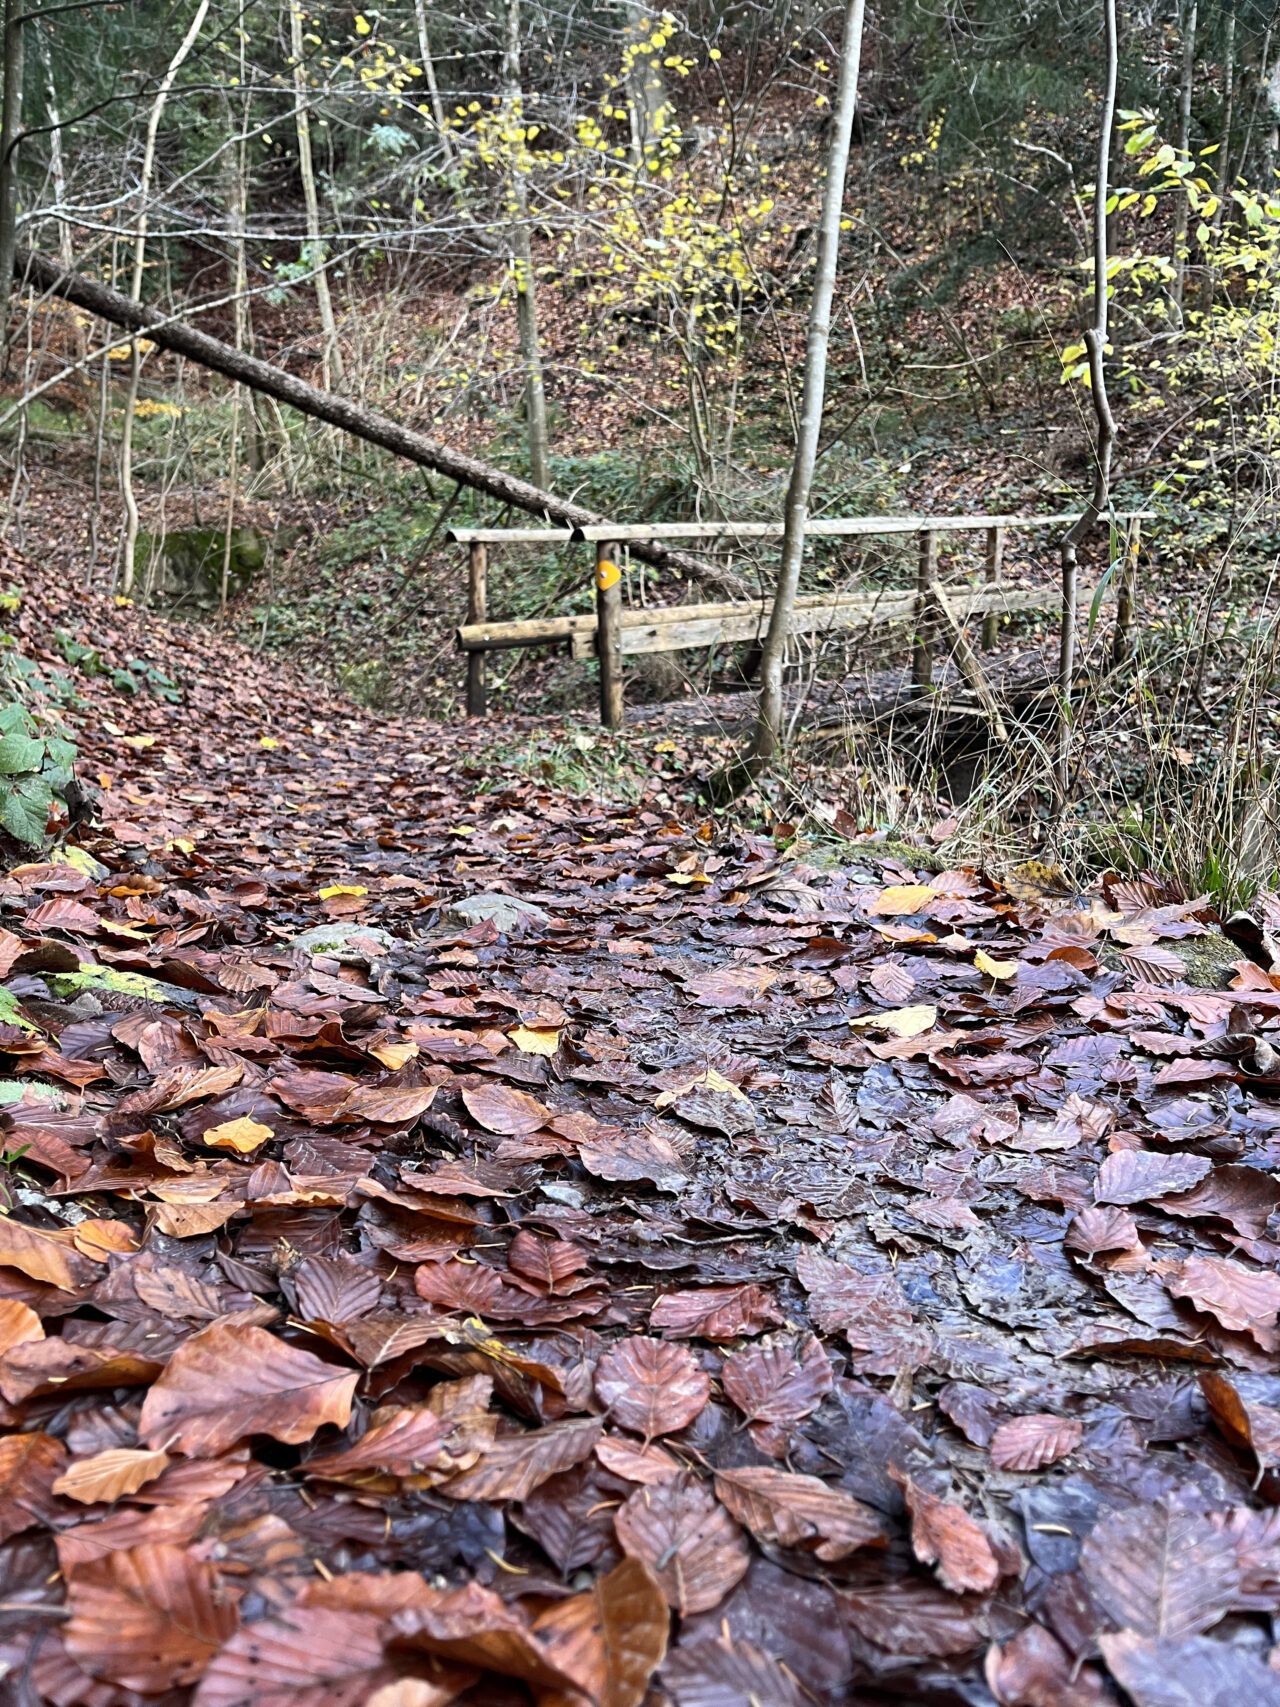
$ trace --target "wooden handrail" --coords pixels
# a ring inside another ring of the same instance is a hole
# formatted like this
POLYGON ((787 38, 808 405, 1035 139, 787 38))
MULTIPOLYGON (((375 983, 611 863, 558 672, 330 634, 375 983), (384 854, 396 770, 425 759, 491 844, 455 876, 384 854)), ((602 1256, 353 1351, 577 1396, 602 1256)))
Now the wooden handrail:
MULTIPOLYGON (((446 530, 446 540, 459 544, 545 544, 765 538, 781 538, 783 522, 708 521, 586 525, 574 528, 459 528, 446 530)), ((1071 526, 1080 519, 1080 512, 1057 515, 1017 515, 883 516, 810 519, 805 528, 806 537, 874 536, 946 531, 978 531, 999 528, 1071 526)), ((1115 512, 1116 521, 1154 519, 1155 511, 1115 512)))

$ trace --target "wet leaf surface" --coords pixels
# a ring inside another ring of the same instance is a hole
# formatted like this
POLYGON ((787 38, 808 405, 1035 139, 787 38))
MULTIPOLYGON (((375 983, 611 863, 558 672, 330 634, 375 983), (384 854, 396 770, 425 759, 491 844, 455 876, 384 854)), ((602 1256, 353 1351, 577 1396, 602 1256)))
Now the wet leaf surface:
MULTIPOLYGON (((110 829, 84 830, 78 860, 0 877, 0 977, 22 1022, 0 1031, 7 1213, 0 1215, 0 1556, 7 1606, 33 1597, 68 1617, 7 1612, 6 1662, 55 1706, 445 1707, 451 1700, 694 1707, 887 1699, 1092 1707, 1124 1691, 1137 1704, 1270 1700, 1265 1621, 1279 1616, 1280 1124, 1274 1089, 1239 1069, 1228 1038, 1277 1030, 1273 987, 1194 990, 1163 961, 1162 940, 1200 928, 1193 905, 1136 882, 1086 896, 879 863, 874 841, 819 862, 655 796, 631 803, 575 798, 490 758, 491 727, 440 730, 322 707, 258 659, 218 654, 184 670, 185 704, 130 702, 131 745, 84 731, 110 829)), ((166 625, 150 621, 135 644, 179 653, 166 625)), ((86 700, 112 722, 121 708, 90 680, 86 700)))

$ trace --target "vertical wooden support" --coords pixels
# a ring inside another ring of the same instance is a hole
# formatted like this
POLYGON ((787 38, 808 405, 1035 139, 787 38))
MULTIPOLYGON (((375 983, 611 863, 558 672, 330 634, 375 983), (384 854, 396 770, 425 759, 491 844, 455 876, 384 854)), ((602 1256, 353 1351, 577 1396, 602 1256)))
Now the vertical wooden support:
POLYGON ((927 529, 919 534, 919 553, 912 677, 915 690, 923 693, 931 688, 933 660, 932 652, 933 602, 933 591, 937 578, 938 549, 936 532, 927 529))
MULTIPOLYGON (((469 547, 469 566, 467 616, 468 625, 483 622, 487 619, 487 546, 481 542, 472 542, 469 547)), ((486 710, 485 655, 482 651, 468 652, 467 716, 483 717, 486 710)))
MULTIPOLYGON (((985 580, 988 585, 997 586, 1001 583, 1002 575, 1005 529, 999 526, 988 528, 986 539, 986 569, 985 580)), ((981 636, 981 644, 984 651, 994 650, 998 642, 999 612, 989 611, 983 617, 981 636)))
POLYGON ((1059 800, 1065 803, 1069 787, 1072 716, 1072 697, 1074 673, 1077 612, 1077 555, 1075 545, 1068 538, 1061 547, 1062 589, 1059 672, 1060 723, 1057 768, 1059 800))
POLYGON ((1141 537, 1141 521, 1136 516, 1129 519, 1119 577, 1112 655, 1113 666, 1119 667, 1127 660, 1131 649, 1136 593, 1136 569, 1141 537))
POLYGON ((596 579, 596 601, 597 619, 596 644, 599 668, 600 720, 604 727, 617 730, 623 726, 623 692, 621 650, 621 574, 616 561, 617 547, 611 543, 602 541, 597 544, 596 579))

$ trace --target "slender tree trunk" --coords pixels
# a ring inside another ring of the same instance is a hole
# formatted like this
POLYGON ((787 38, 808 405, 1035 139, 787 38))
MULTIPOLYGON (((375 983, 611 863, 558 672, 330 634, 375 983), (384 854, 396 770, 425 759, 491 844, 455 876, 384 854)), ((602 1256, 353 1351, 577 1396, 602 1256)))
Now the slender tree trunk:
POLYGON ((13 265, 16 245, 18 174, 18 157, 21 134, 23 83, 23 7, 27 0, 4 0, 3 49, 3 77, 0 95, 0 287, 3 291, 3 321, 0 332, 4 347, 4 365, 8 362, 9 307, 14 283, 13 265))
POLYGON ((1223 77, 1224 110, 1221 142, 1219 152, 1216 192, 1217 200, 1211 226, 1215 240, 1221 231, 1225 202, 1231 186, 1230 163, 1235 86, 1234 56, 1235 52, 1236 13, 1234 3, 1227 11, 1225 33, 1223 77))
POLYGON ((661 56, 653 51, 637 51, 638 44, 647 38, 655 26, 655 15, 649 14, 639 0, 626 0, 627 23, 623 34, 631 57, 627 73, 627 82, 635 163, 640 168, 662 134, 670 104, 662 72, 661 56))
MULTIPOLYGON (((525 379, 525 412, 531 483, 541 489, 550 490, 547 416, 538 324, 535 279, 532 266, 527 188, 523 169, 515 163, 510 172, 508 188, 513 273, 516 287, 519 340, 525 379)), ((506 28, 502 71, 503 115, 508 129, 523 130, 523 98, 521 89, 519 0, 506 0, 506 28)), ((524 147, 521 142, 511 141, 507 146, 519 150, 524 147)))
MULTIPOLYGON (((193 47, 205 20, 210 0, 200 0, 195 16, 171 61, 158 89, 148 119, 138 193, 139 211, 135 233, 131 296, 140 303, 144 275, 150 189, 155 157, 157 134, 168 96, 178 72, 193 47)), ((125 514, 125 528, 121 564, 121 591, 126 596, 131 594, 135 577, 136 544, 139 528, 139 515, 132 480, 132 432, 142 359, 139 340, 132 341, 130 378, 123 421, 120 457, 121 491, 125 514)))
POLYGON ((785 650, 802 567, 809 496, 818 450, 822 422, 831 310, 835 288, 844 187, 855 109, 866 0, 847 0, 839 81, 823 197, 816 264, 808 327, 800 424, 787 497, 780 566, 770 621, 762 652, 758 722, 750 763, 756 770, 768 761, 778 747, 782 718, 785 650))
MULTIPOLYGON (((1182 69, 1179 102, 1179 157, 1185 161, 1190 145, 1191 109, 1198 11, 1197 0, 1190 0, 1184 16, 1182 69)), ((1175 324, 1181 325, 1183 316, 1189 205, 1188 198, 1184 190, 1178 195, 1173 240, 1173 257, 1174 277, 1171 291, 1175 324)))
POLYGON ((1110 155, 1115 114, 1118 55, 1116 0, 1103 0, 1107 58, 1106 81, 1100 126, 1094 217, 1094 322, 1083 334, 1089 361, 1090 389, 1096 420, 1094 486, 1086 509, 1066 535, 1061 548, 1063 593, 1059 669, 1060 719, 1058 762, 1059 799, 1064 803, 1069 788, 1073 681, 1075 664, 1077 544, 1108 514, 1110 473, 1115 428, 1106 388, 1105 369, 1109 299, 1106 202, 1108 197, 1110 155))
POLYGON ((298 0, 289 0, 291 37, 296 111, 295 125, 307 228, 307 257, 312 268, 316 268, 314 283, 324 345, 322 361, 323 386, 326 390, 343 381, 344 373, 327 274, 322 267, 326 252, 321 238, 319 204, 312 154, 308 107, 308 93, 304 63, 303 14, 298 0))
POLYGON ((416 22, 421 66, 428 91, 429 102, 446 161, 452 163, 455 157, 453 141, 447 127, 443 105, 437 82, 428 32, 425 0, 414 0, 416 22))

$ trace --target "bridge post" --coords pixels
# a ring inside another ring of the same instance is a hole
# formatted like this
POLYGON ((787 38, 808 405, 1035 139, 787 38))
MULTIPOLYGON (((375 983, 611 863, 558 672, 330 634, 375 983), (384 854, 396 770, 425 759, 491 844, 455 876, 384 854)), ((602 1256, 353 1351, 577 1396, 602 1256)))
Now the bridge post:
MULTIPOLYGON (((999 585, 1002 578, 1005 528, 998 526, 988 528, 986 538, 987 547, 985 580, 988 585, 999 585)), ((999 616, 996 611, 989 611, 984 616, 981 634, 981 644, 984 651, 994 650, 998 642, 999 616)))
MULTIPOLYGON (((474 540, 469 547, 469 561, 467 619, 469 625, 485 621, 487 616, 487 545, 474 540)), ((466 703, 467 716, 484 717, 486 710, 485 653, 477 650, 469 652, 466 703)))
POLYGON ((916 606, 914 620, 912 679, 917 694, 931 689, 933 664, 932 641, 934 586, 937 580, 938 549, 936 532, 932 530, 920 531, 916 606))
POLYGON ((623 726, 623 691, 621 649, 621 572, 616 562, 617 546, 601 540, 597 545, 596 574, 596 600, 597 620, 596 643, 599 671, 600 721, 605 728, 618 729, 623 726))

